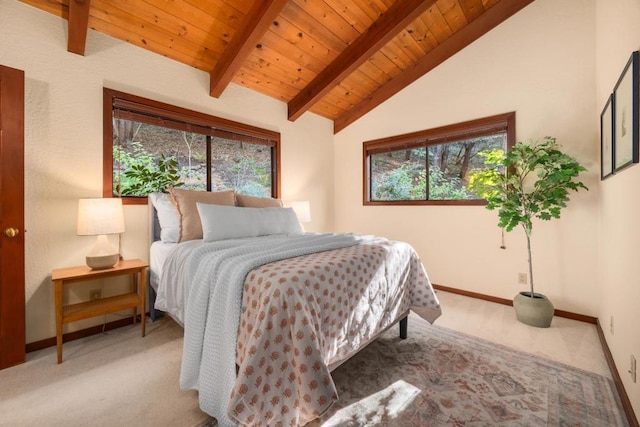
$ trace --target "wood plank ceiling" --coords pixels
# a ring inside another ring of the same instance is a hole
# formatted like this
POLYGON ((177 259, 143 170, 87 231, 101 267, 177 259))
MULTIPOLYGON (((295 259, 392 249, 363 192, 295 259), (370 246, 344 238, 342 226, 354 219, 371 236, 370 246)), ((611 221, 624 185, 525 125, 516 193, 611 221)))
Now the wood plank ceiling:
POLYGON ((25 3, 68 20, 68 51, 83 55, 91 55, 91 46, 86 46, 87 30, 91 29, 210 73, 210 95, 220 97, 229 83, 233 82, 288 103, 289 120, 295 120, 305 112, 310 111, 332 120, 337 133, 438 65, 529 4, 532 0, 189 0, 20 0, 25 3))

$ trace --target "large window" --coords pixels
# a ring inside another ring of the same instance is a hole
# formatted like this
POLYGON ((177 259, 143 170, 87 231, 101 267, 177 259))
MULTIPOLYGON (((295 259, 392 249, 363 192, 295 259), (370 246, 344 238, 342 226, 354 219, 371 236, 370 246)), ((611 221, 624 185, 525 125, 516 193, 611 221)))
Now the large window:
POLYGON ((242 194, 261 197, 279 197, 279 159, 280 133, 269 131, 104 88, 104 168, 103 176, 105 197, 122 197, 125 203, 145 203, 150 192, 163 190, 169 182, 187 189, 214 191, 230 189, 242 194))
POLYGON ((499 150, 507 150, 515 144, 515 112, 490 117, 424 131, 371 141, 363 142, 364 175, 363 184, 363 201, 365 205, 465 204, 478 205, 486 202, 467 188, 469 177, 473 172, 487 167, 483 153, 499 150))

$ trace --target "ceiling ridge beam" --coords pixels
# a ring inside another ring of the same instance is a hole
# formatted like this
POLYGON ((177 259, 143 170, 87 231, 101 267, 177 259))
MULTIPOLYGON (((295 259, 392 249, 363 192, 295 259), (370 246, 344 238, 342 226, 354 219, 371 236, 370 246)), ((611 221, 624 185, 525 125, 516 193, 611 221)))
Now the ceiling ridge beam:
POLYGON ((503 0, 486 11, 476 19, 444 41, 411 66, 395 77, 390 81, 334 120, 334 134, 339 132, 436 67, 522 9, 535 0, 503 0))
POLYGON ((90 7, 91 0, 69 0, 68 23, 68 51, 80 55, 84 56, 85 53, 90 7))
POLYGON ((245 60, 259 41, 264 35, 285 6, 289 0, 263 0, 254 2, 254 6, 245 16, 241 24, 239 29, 227 47, 226 47, 214 68, 210 73, 210 95, 217 98, 221 95, 243 64, 245 60))
POLYGON ((288 119, 294 121, 309 109, 340 82, 365 62, 376 52, 396 36, 436 2, 436 0, 396 0, 394 4, 363 33, 343 50, 332 63, 323 70, 299 93, 288 104, 288 119))

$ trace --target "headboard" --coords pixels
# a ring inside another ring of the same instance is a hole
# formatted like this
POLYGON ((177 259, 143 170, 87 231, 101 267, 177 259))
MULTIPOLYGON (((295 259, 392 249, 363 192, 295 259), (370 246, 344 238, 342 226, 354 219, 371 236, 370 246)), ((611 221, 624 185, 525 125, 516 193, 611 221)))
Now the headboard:
MULTIPOLYGON (((158 218, 157 211, 150 199, 148 201, 149 227, 149 238, 150 240, 149 245, 156 241, 160 240, 161 229, 158 218)), ((155 290, 151 280, 151 269, 148 269, 149 276, 147 281, 148 285, 147 294, 147 306, 151 320, 154 321, 162 316, 162 312, 155 309, 156 290, 155 290)))
POLYGON ((158 218, 157 211, 150 199, 148 201, 149 223, 149 234, 150 244, 161 239, 161 229, 158 218))

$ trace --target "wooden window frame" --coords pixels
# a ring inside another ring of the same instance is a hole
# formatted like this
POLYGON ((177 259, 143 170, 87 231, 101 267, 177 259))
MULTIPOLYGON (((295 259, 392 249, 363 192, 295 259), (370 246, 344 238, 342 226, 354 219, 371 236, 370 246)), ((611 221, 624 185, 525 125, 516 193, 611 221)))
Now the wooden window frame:
MULTIPOLYGON (((226 119, 133 95, 107 88, 103 88, 103 198, 119 197, 113 194, 113 115, 115 110, 124 111, 133 117, 144 117, 148 124, 157 118, 159 124, 163 119, 171 121, 176 124, 167 126, 166 122, 161 126, 176 128, 181 128, 181 124, 209 136, 219 136, 231 139, 237 139, 238 134, 243 135, 243 142, 268 146, 272 148, 271 181, 271 189, 272 197, 279 198, 281 193, 281 166, 280 133, 252 126, 226 119)), ((122 196, 123 204, 131 204, 142 205, 148 203, 148 197, 122 196)))
POLYGON ((482 199, 466 200, 410 200, 370 201, 371 187, 371 168, 370 155, 425 147, 431 145, 440 144, 448 142, 457 142, 461 140, 493 134, 499 132, 506 131, 507 137, 507 150, 511 149, 515 143, 515 112, 501 114, 431 129, 363 142, 363 205, 370 206, 434 205, 486 205, 486 200, 482 199))

